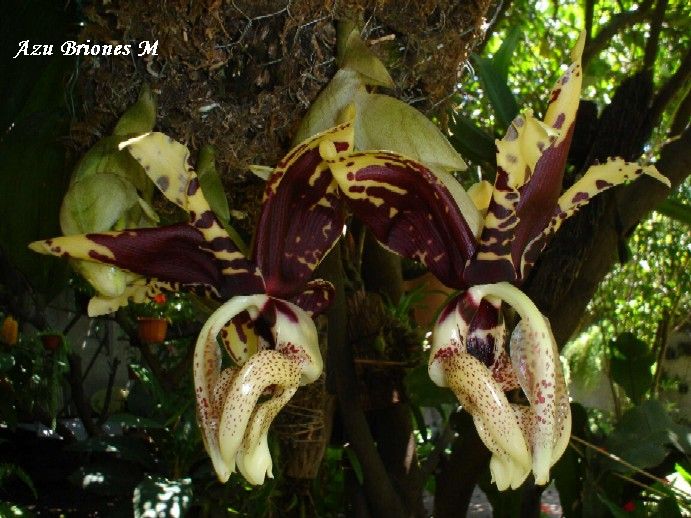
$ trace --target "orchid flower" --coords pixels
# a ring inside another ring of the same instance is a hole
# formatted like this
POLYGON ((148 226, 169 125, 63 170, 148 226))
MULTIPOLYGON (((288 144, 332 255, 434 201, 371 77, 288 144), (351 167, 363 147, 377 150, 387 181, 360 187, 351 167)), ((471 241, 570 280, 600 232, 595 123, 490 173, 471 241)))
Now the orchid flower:
POLYGON ((614 158, 592 167, 574 185, 561 195, 563 174, 574 127, 582 80, 581 57, 584 42, 581 36, 572 54, 573 62, 554 88, 544 120, 540 122, 529 109, 514 119, 504 139, 497 142, 497 173, 494 186, 480 185, 471 191, 479 202, 478 211, 485 214, 482 229, 474 233, 467 222, 478 215, 454 202, 454 198, 429 167, 391 152, 341 152, 327 140, 321 142, 321 152, 352 211, 367 225, 382 244, 403 256, 421 261, 446 285, 462 291, 443 309, 435 326, 429 368, 431 379, 440 386, 449 386, 473 417, 480 437, 493 454, 490 466, 492 476, 499 489, 519 487, 532 470, 537 484, 547 484, 550 467, 560 458, 568 442, 571 423, 568 395, 555 342, 547 320, 519 287, 536 259, 560 225, 596 195, 609 188, 644 174, 670 185, 654 167, 642 167, 614 158), (509 339, 509 353, 504 349, 506 330, 502 315, 503 304, 514 307, 521 319, 509 339), (511 405, 503 392, 521 387, 529 405, 511 405))
MULTIPOLYGON (((197 175, 188 164, 189 153, 186 147, 159 133, 150 133, 129 140, 123 145, 141 165, 162 193, 189 214, 190 222, 161 227, 60 237, 32 243, 31 248, 38 252, 112 265, 149 278, 149 285, 166 285, 170 288, 187 288, 224 302, 205 323, 196 343, 193 364, 198 417, 204 443, 219 479, 225 482, 236 467, 251 484, 261 484, 267 474, 272 477, 272 463, 267 443, 268 428, 275 416, 300 386, 314 381, 320 376, 323 366, 316 329, 310 316, 327 309, 333 286, 324 281, 308 279, 334 240, 319 241, 320 232, 303 234, 305 248, 286 247, 278 260, 269 263, 267 256, 258 253, 258 264, 241 253, 212 211, 201 189, 197 175), (217 337, 218 333, 235 366, 223 369, 217 337), (272 398, 258 403, 268 390, 272 398)), ((278 249, 286 235, 272 232, 272 221, 257 236, 258 249, 278 249)), ((280 171, 290 178, 295 168, 292 163, 280 171)), ((267 206, 274 207, 274 198, 269 192, 267 206)))

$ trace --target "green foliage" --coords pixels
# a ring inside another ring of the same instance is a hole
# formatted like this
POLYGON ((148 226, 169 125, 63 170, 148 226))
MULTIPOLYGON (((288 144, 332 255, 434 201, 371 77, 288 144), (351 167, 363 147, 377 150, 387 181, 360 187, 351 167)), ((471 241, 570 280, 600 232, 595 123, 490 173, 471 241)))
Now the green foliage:
MULTIPOLYGON (((605 444, 608 451, 635 466, 642 468, 648 468, 660 464, 670 452, 670 446, 686 454, 691 453, 691 443, 689 443, 689 429, 677 424, 672 420, 659 402, 655 400, 648 400, 625 413, 613 432, 607 439, 605 444)), ((624 472, 631 471, 628 467, 619 463, 613 463, 611 469, 624 472)))
POLYGON ((473 60, 483 88, 494 111, 498 125, 506 129, 509 124, 518 113, 518 103, 507 82, 508 71, 510 59, 514 52, 520 36, 520 27, 513 27, 492 59, 474 55, 473 60))
POLYGON ((639 404, 646 393, 651 388, 653 379, 651 368, 655 360, 655 356, 645 343, 631 333, 622 333, 610 345, 611 354, 610 361, 610 377, 623 388, 634 404, 639 404))
POLYGON ((171 480, 161 477, 154 478, 147 475, 142 482, 135 488, 133 500, 135 518, 151 516, 153 511, 157 516, 184 516, 189 510, 192 501, 193 491, 191 479, 187 478, 175 480, 171 480))

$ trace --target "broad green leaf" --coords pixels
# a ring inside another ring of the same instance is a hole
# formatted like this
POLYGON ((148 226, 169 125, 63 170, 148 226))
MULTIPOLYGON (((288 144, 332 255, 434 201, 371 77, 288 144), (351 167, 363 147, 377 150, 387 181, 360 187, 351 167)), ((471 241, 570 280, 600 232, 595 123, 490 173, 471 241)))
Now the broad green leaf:
POLYGON ((494 169, 496 149, 493 137, 479 127, 471 120, 463 115, 457 114, 454 118, 451 130, 450 142, 462 156, 482 165, 488 166, 494 169))
POLYGON ((352 448, 346 447, 344 450, 354 472, 357 480, 361 486, 364 482, 364 476, 361 463, 360 462, 352 448))
POLYGON ((346 42, 344 56, 339 64, 341 69, 351 69, 361 74, 364 84, 391 88, 395 87, 393 81, 384 65, 372 52, 361 38, 357 30, 352 30, 346 42))
POLYGON ((497 120, 498 127, 507 128, 519 111, 518 104, 506 81, 501 75, 501 73, 490 59, 477 56, 473 56, 477 74, 480 78, 483 88, 493 107, 497 120))
MULTIPOLYGON (((3 115, 3 119, 9 117, 11 128, 3 127, 0 143, 0 175, 3 181, 3 187, 0 191, 0 245, 10 262, 22 272, 36 290, 52 297, 65 286, 68 268, 65 263, 40 256, 27 249, 26 243, 60 233, 57 218, 61 200, 67 186, 69 174, 65 167, 65 151, 58 139, 67 133, 67 119, 64 107, 63 90, 55 85, 62 85, 65 75, 69 73, 71 62, 56 55, 42 70, 37 81, 33 83, 20 111, 3 115)), ((2 74, 2 83, 13 82, 15 78, 2 74)), ((26 66, 35 66, 44 61, 29 61, 26 66)), ((2 84, 3 91, 9 94, 9 85, 2 84)))
POLYGON ((215 152, 213 147, 209 145, 205 145, 200 150, 197 162, 197 173, 202 190, 211 208, 216 215, 222 222, 227 223, 230 218, 230 212, 222 181, 215 167, 215 152))
POLYGON ((155 478, 148 474, 134 490, 133 496, 134 514, 135 518, 142 518, 152 516, 186 516, 192 503, 193 493, 192 479, 188 478, 171 480, 159 476, 155 478))
MULTIPOLYGON (((659 401, 653 400, 648 400, 626 412, 611 435, 607 439, 605 447, 608 451, 620 457, 630 463, 641 468, 647 468, 658 465, 670 453, 670 447, 674 447, 683 452, 691 452, 691 432, 688 427, 678 425, 670 418, 659 401)), ((618 471, 625 472, 631 471, 625 465, 611 461, 611 468, 618 471)))
POLYGON ((122 136, 134 134, 138 135, 152 131, 156 121, 156 101, 149 85, 145 83, 141 89, 137 102, 128 108, 118 121, 113 131, 113 135, 122 136))
POLYGON ((150 200, 153 187, 144 170, 135 159, 134 160, 126 150, 119 150, 118 146, 122 142, 123 138, 119 136, 109 136, 98 141, 79 161, 72 174, 70 185, 88 176, 105 173, 115 174, 132 183, 136 189, 140 191, 146 200, 150 200))
POLYGON ((114 414, 109 417, 107 422, 113 424, 118 424, 126 427, 146 429, 159 429, 165 427, 161 423, 153 419, 126 413, 120 413, 118 414, 114 414))
POLYGON ((345 107, 352 102, 359 93, 366 93, 365 84, 358 73, 350 69, 340 69, 311 105, 307 113, 303 118, 293 140, 293 144, 296 145, 314 135, 337 125, 339 116, 345 107))
POLYGON ((465 170, 467 165, 436 125, 423 114, 409 105, 395 98, 380 94, 362 94, 356 97, 357 113, 355 129, 355 147, 360 150, 388 150, 397 152, 422 162, 435 169, 440 169, 447 172, 465 170))
POLYGON ((655 355, 648 349, 647 345, 631 333, 626 332, 619 335, 611 344, 612 356, 610 360, 610 374, 613 380, 620 385, 635 404, 639 404, 652 385, 653 379, 651 367, 655 360, 655 355))
POLYGON ((136 190, 132 184, 118 175, 111 173, 102 173, 85 176, 73 183, 64 198, 60 213, 60 222, 63 233, 67 235, 107 231, 112 229, 127 210, 138 204, 138 196, 136 190))
POLYGON ((498 78, 502 80, 506 83, 508 80, 508 71, 517 45, 522 34, 522 29, 520 25, 514 25, 504 39, 499 49, 494 54, 492 60, 494 64, 494 68, 498 75, 498 78))
POLYGON ((37 492, 34 484, 30 476, 20 467, 16 465, 8 463, 0 464, 0 487, 4 486, 8 478, 15 477, 25 484, 30 490, 35 498, 37 498, 37 492))

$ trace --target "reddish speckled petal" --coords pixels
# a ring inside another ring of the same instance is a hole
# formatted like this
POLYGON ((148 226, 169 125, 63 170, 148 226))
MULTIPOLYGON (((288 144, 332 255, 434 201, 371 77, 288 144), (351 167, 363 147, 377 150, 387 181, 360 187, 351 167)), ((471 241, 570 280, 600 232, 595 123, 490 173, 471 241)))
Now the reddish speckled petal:
POLYGON ((521 409, 523 428, 528 435, 533 456, 533 467, 537 484, 546 484, 549 480, 549 469, 562 455, 570 437, 571 420, 568 394, 556 345, 545 318, 545 326, 533 327, 530 320, 522 320, 512 334, 510 347, 512 361, 520 384, 531 406, 521 409), (548 336, 543 335, 547 330, 548 336))
POLYGON ((480 298, 491 296, 499 298, 511 305, 521 317, 521 322, 512 335, 510 347, 511 351, 511 361, 518 380, 530 404, 533 423, 526 432, 531 434, 528 439, 532 452, 532 468, 537 484, 546 484, 549 480, 549 469, 558 458, 555 453, 563 454, 563 441, 567 440, 570 432, 570 411, 567 392, 555 343, 547 320, 539 311, 529 298, 516 287, 508 283, 473 286, 469 291, 474 296, 480 298))
POLYGON ((264 409, 255 410, 258 400, 267 388, 271 387, 280 394, 276 405, 282 407, 288 399, 282 394, 292 395, 300 383, 300 366, 295 362, 276 350, 259 351, 244 364, 229 386, 219 426, 218 441, 222 460, 231 473, 235 469, 236 456, 243 447, 243 471, 250 476, 247 481, 254 484, 263 482, 265 473, 271 469, 270 453, 264 443, 265 434, 261 432, 267 429, 270 423, 264 422, 266 418, 274 416, 280 408, 269 406, 264 409), (244 448, 242 445, 245 436, 248 440, 244 448))
POLYGON ((300 385, 312 383, 321 375, 323 368, 323 362, 319 348, 318 334, 314 323, 308 314, 294 304, 277 299, 272 299, 275 312, 275 322, 273 326, 273 330, 276 349, 299 366, 301 375, 300 385))
POLYGON ((476 239, 447 188, 434 174, 421 163, 391 152, 379 151, 339 155, 330 143, 326 142, 321 145, 321 154, 328 163, 353 213, 368 226, 378 240, 386 247, 404 257, 420 261, 445 285, 458 288, 463 286, 462 275, 465 264, 475 251, 476 239))
POLYGON ((529 450, 515 414, 505 396, 501 386, 493 380, 490 372, 485 365, 469 354, 460 353, 437 359, 444 371, 448 385, 456 395, 460 403, 472 416, 481 439, 497 459, 494 463, 493 477, 499 489, 503 490, 510 486, 515 488, 521 484, 530 470, 531 462, 529 450))
POLYGON ((231 378, 235 379, 234 371, 227 370, 221 375, 221 351, 216 338, 220 330, 233 318, 244 311, 248 311, 255 319, 268 300, 266 294, 247 297, 235 297, 220 307, 204 325, 196 342, 193 360, 193 371, 198 419, 206 449, 211 459, 219 480, 225 482, 234 470, 234 463, 228 464, 221 455, 218 432, 221 415, 220 405, 226 398, 220 394, 228 391, 231 378))
POLYGON ((267 183, 256 235, 253 255, 266 281, 267 291, 270 295, 287 299, 298 293, 308 280, 316 267, 342 234, 345 218, 343 204, 335 181, 319 153, 319 144, 326 140, 333 143, 339 153, 352 149, 353 134, 352 123, 346 123, 314 136, 295 147, 279 162, 267 183))
POLYGON ((291 386, 287 388, 274 389, 276 393, 267 401, 257 406, 250 419, 241 445, 236 456, 237 467, 241 474, 252 484, 263 484, 265 477, 273 478, 272 467, 272 461, 268 444, 268 432, 271 424, 277 415, 297 391, 297 386, 291 386))

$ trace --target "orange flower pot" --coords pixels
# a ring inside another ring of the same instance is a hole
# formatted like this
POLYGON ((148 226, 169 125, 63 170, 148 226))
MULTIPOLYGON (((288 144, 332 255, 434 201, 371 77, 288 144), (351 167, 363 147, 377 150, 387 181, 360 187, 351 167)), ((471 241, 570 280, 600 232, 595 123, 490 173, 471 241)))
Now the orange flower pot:
POLYGON ((149 344, 163 342, 166 338, 168 322, 164 319, 148 317, 138 317, 138 336, 141 342, 149 344))

